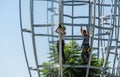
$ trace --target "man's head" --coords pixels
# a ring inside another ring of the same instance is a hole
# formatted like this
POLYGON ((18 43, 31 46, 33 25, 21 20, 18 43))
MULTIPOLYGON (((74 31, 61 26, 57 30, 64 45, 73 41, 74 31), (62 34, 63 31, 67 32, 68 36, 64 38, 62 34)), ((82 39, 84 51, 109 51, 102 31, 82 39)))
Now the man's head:
POLYGON ((86 30, 83 30, 83 34, 84 36, 87 35, 86 30))

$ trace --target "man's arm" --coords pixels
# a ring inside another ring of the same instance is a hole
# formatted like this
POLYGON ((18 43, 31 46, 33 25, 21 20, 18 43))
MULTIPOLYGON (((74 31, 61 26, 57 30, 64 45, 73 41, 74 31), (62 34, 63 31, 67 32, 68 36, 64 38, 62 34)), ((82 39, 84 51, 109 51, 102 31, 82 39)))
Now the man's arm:
POLYGON ((60 27, 59 27, 54 31, 57 33, 61 32, 60 31, 60 27))
POLYGON ((80 30, 81 34, 83 33, 82 26, 81 26, 80 30))
POLYGON ((55 31, 57 34, 57 29, 55 31))
POLYGON ((89 29, 87 25, 87 34, 89 37, 89 29))
POLYGON ((58 32, 57 31, 58 27, 55 31, 57 34, 58 32))

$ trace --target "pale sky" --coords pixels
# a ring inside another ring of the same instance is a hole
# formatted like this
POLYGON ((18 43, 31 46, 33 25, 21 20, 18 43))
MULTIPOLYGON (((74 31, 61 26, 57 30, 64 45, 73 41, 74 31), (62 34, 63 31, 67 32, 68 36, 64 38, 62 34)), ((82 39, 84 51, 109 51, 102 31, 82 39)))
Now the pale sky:
MULTIPOLYGON (((21 39, 19 20, 19 0, 0 0, 0 77, 29 77, 29 75, 27 69, 26 62, 24 56, 22 44, 21 39)), ((43 37, 39 39, 41 40, 36 42, 40 43, 37 45, 38 49, 39 50, 43 52, 38 52, 39 59, 39 62, 46 60, 47 56, 46 54, 48 53, 48 44, 46 48, 46 44, 48 43, 47 38, 43 37), (43 53, 42 54, 40 57, 39 54, 43 53), (42 39, 42 43, 41 41, 42 39)), ((27 12, 30 10, 26 8, 30 8, 26 5, 28 5, 27 1, 30 1, 28 0, 24 0, 23 4, 22 8, 23 7, 24 14, 23 15, 23 22, 25 26, 29 27, 29 13, 27 12)), ((43 9, 41 13, 41 11, 38 11, 41 16, 40 19, 41 17, 40 21, 39 19, 36 19, 36 23, 38 22, 42 23, 46 23, 46 19, 45 21, 46 15, 46 9, 43 9)), ((32 65, 34 63, 33 59, 34 60, 32 52, 29 53, 30 64, 32 65)), ((42 9, 45 4, 43 3, 41 3, 41 7, 35 9, 41 9, 42 9)), ((33 50, 29 47, 28 45, 28 50, 33 50)), ((77 12, 75 13, 79 14, 79 12, 77 12)), ((85 12, 80 12, 82 14, 85 12)), ((29 43, 29 41, 25 41, 28 43, 29 43)), ((29 39, 29 35, 28 38, 26 39, 29 39)), ((42 29, 41 31, 43 32, 42 29)), ((37 18, 37 16, 35 17, 37 18)))
MULTIPOLYGON (((26 62, 24 57, 23 46, 22 48, 21 34, 19 18, 19 0, 0 0, 0 21, 1 19, 0 26, 1 26, 0 31, 0 37, 1 35, 0 42, 0 69, 1 67, 0 73, 0 77, 29 77, 29 74, 27 69, 26 62)), ((44 37, 38 40, 41 40, 39 41, 38 41, 40 45, 38 45, 38 50, 40 50, 40 52, 39 53, 38 51, 38 55, 40 65, 43 61, 46 61, 48 52, 48 45, 45 45, 48 43, 48 39, 44 37), (42 54, 43 55, 39 55, 40 54, 42 54)), ((25 28, 30 28, 29 9, 29 0, 22 0, 22 10, 23 24, 25 28)), ((28 53, 29 63, 32 66, 34 66, 34 59, 32 49, 32 47, 29 47, 29 44, 27 44, 27 50, 30 51, 26 53, 28 53)), ((46 12, 45 14, 46 9, 43 9, 43 8, 44 7, 39 7, 41 8, 44 10, 41 10, 45 12, 40 13, 41 17, 41 20, 37 20, 37 22, 39 21, 43 23, 46 23, 45 17, 46 19, 46 12)), ((31 40, 29 40, 31 35, 27 34, 29 35, 24 38, 28 39, 25 41, 30 44, 31 40)), ((40 6, 44 6, 46 4, 42 3, 41 3, 42 5, 40 6)), ((40 30, 43 32, 44 32, 44 29, 40 30)))
POLYGON ((20 30, 19 21, 19 15, 18 11, 19 13, 18 6, 19 0, 0 0, 0 28, 1 26, 0 31, 0 77, 29 77, 27 69, 26 64, 24 57, 22 45, 21 40, 20 30))

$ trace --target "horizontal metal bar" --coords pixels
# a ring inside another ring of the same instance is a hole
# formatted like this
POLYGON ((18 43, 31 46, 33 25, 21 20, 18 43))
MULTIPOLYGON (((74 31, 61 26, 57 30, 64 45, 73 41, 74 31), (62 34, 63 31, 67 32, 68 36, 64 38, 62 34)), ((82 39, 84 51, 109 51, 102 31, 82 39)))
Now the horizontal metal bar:
POLYGON ((83 40, 83 37, 79 35, 67 35, 65 38, 65 40, 73 40, 78 39, 79 40, 83 40))
MULTIPOLYGON (((66 37, 65 40, 83 40, 83 38, 78 37, 74 38, 76 37, 71 38, 73 37, 66 37)), ((94 38, 92 39, 97 40, 108 41, 107 37, 106 39, 102 38, 103 39, 98 38, 94 38)), ((116 41, 116 39, 111 39, 112 41, 116 41)))
POLYGON ((70 15, 63 14, 63 16, 71 18, 74 18, 70 15))
POLYGON ((95 34, 95 36, 104 35, 109 35, 111 33, 97 33, 99 34, 95 34))
MULTIPOLYGON (((103 69, 103 67, 92 66, 82 65, 63 65, 63 67, 67 67, 76 68, 74 67, 79 68, 87 68, 90 67, 88 68, 99 69, 103 69)), ((106 68, 107 68, 107 67, 106 66, 106 68)))
MULTIPOLYGON (((101 76, 102 74, 96 74, 94 75, 97 76, 101 76)), ((108 76, 108 74, 104 74, 102 75, 107 76, 108 76)))
POLYGON ((86 1, 82 0, 84 1, 80 0, 76 0, 72 1, 63 1, 63 3, 72 3, 72 2, 76 3, 80 2, 81 3, 89 3, 89 1, 86 1))
MULTIPOLYGON (((89 18, 89 16, 73 16, 65 14, 62 15, 65 17, 67 17, 75 19, 82 18, 89 18)), ((96 19, 99 19, 99 17, 96 17, 96 19)))
MULTIPOLYGON (((102 6, 111 7, 111 4, 100 4, 96 3, 97 6, 102 6)), ((116 6, 114 3, 112 6, 116 6)), ((94 4, 94 3, 93 2, 93 4, 94 4)), ((118 5, 117 4, 117 6, 118 6, 118 5)))
POLYGON ((66 23, 62 23, 62 25, 70 26, 74 25, 72 26, 89 26, 91 24, 84 24, 80 25, 82 24, 78 24, 66 23))
MULTIPOLYGON (((71 37, 75 38, 79 38, 77 39, 82 40, 84 38, 80 35, 72 35, 74 36, 70 35, 68 35, 64 38, 73 38, 71 37)), ((103 40, 108 40, 107 38, 105 39, 103 37, 103 40)), ((98 39, 99 38, 94 38, 94 39, 98 39)), ((99 40, 100 40, 101 39, 99 39, 99 40)), ((114 40, 115 40, 115 39, 114 38, 114 40)))
POLYGON ((57 43, 57 41, 50 41, 48 42, 52 44, 57 43))
POLYGON ((118 53, 112 52, 109 53, 111 54, 118 55, 118 53))
MULTIPOLYGON (((99 69, 103 69, 103 67, 92 66, 82 65, 69 65, 63 64, 62 67, 68 68, 66 67, 77 68, 87 68, 90 67, 88 68, 99 69)), ((44 67, 49 69, 50 68, 59 68, 59 64, 54 64, 51 66, 47 66, 39 65, 39 68, 43 68, 44 67)), ((110 67, 105 67, 108 68, 110 67)))
MULTIPOLYGON (((78 1, 63 1, 62 3, 63 3, 63 7, 65 4, 66 6, 80 6, 80 5, 85 5, 90 3, 89 1, 84 1, 84 0, 83 1, 79 1, 79 0, 78 1), (77 4, 66 4, 66 3, 72 3, 72 2, 77 3, 77 4), (78 3, 80 3, 78 4, 78 3)), ((96 3, 96 6, 106 6, 106 7, 111 7, 111 4, 98 4, 98 3, 96 3)), ((33 0, 33 1, 51 1, 51 0, 33 0)), ((52 1, 56 3, 59 3, 59 1, 55 0, 52 1)), ((116 6, 114 3, 112 6, 116 6)), ((94 2, 91 3, 94 4, 94 2)), ((117 4, 117 6, 120 6, 117 4)))
POLYGON ((82 38, 76 37, 66 37, 65 40, 82 40, 82 38))
MULTIPOLYGON (((66 23, 62 23, 62 25, 70 26, 74 25, 72 26, 89 26, 94 24, 78 24, 66 23)), ((112 30, 112 28, 106 27, 102 27, 95 25, 95 28, 101 29, 112 30)), ((105 25, 109 25, 109 23, 104 23, 105 25)), ((113 24, 112 23, 112 25, 113 25, 113 24)))
POLYGON ((114 16, 116 15, 106 15, 107 16, 102 16, 98 17, 101 19, 104 18, 102 19, 110 18, 112 17, 111 16, 113 17, 112 18, 117 17, 118 17, 118 15, 114 16))
POLYGON ((29 67, 30 71, 31 70, 37 71, 37 68, 33 67, 29 67))
MULTIPOLYGON (((76 3, 80 2, 78 3, 84 3, 89 4, 91 2, 87 1, 83 1, 85 0, 81 1, 77 0, 79 1, 74 0, 76 1, 63 1, 63 3, 72 3, 72 2, 76 3)), ((111 4, 100 4, 96 3, 96 5, 102 6, 106 6, 111 7, 111 6, 111 4)), ((112 5, 113 6, 115 6, 115 4, 112 5)), ((94 4, 94 2, 91 3, 94 4)), ((118 5, 117 4, 117 6, 118 6, 118 5)))
POLYGON ((71 36, 73 35, 68 35, 65 37, 77 37, 82 38, 82 36, 81 35, 77 35, 71 36))
MULTIPOLYGON (((101 38, 103 39, 98 38, 94 38, 94 40, 99 40, 108 41, 108 38, 101 38)), ((118 39, 111 39, 112 41, 116 41, 118 39)))
MULTIPOLYGON (((65 2, 64 0, 63 4, 64 6, 81 6, 81 5, 86 5, 90 3, 88 0, 87 2, 82 2, 80 3, 80 1, 77 2, 77 1, 70 1, 68 2, 68 1, 65 2), (72 4, 72 2, 74 2, 74 4, 72 4), (69 3, 68 5, 67 3, 69 3), (79 3, 78 2, 79 2, 79 3), (71 3, 71 4, 70 4, 71 3), (75 3, 76 3, 76 4, 75 3)), ((111 7, 111 4, 98 4, 98 3, 96 3, 96 6, 104 6, 104 7, 111 7)), ((94 5, 94 2, 92 2, 92 5, 94 5)), ((112 6, 115 6, 115 4, 113 4, 112 6)), ((118 5, 117 6, 118 6, 118 5)))
MULTIPOLYGON (((89 18, 89 16, 74 16, 73 18, 75 19, 82 18, 89 18)), ((95 17, 95 19, 99 19, 99 17, 95 17)))
MULTIPOLYGON (((70 15, 64 14, 62 15, 65 17, 67 17, 75 19, 85 18, 89 18, 89 16, 74 16, 74 17, 70 15)), ((95 19, 103 19, 101 18, 106 19, 112 19, 110 17, 104 17, 106 16, 102 17, 95 17, 95 19)), ((112 17, 113 20, 114 17, 112 17)), ((117 17, 116 15, 115 17, 117 17)))
POLYGON ((95 25, 95 28, 108 30, 112 30, 112 28, 104 27, 99 26, 95 25))
POLYGON ((82 6, 87 4, 64 4, 64 6, 82 6))
POLYGON ((33 27, 50 27, 56 25, 54 24, 34 24, 33 27))
POLYGON ((42 67, 49 68, 58 68, 60 66, 58 64, 54 64, 52 65, 48 66, 50 65, 45 66, 43 65, 39 65, 39 68, 44 68, 42 67))
MULTIPOLYGON (((66 35, 68 36, 65 36, 65 41, 67 39, 71 39, 72 37, 77 38, 79 38, 79 41, 81 39, 82 41, 82 36, 78 35, 73 35, 75 36, 70 35, 66 35)), ((34 34, 34 36, 43 36, 50 37, 54 37, 58 38, 58 35, 54 35, 46 34, 34 34)))
MULTIPOLYGON (((80 36, 78 37, 76 36, 77 37, 71 36, 67 36, 66 35, 65 40, 82 40, 84 39, 80 36)), ((102 39, 98 38, 92 38, 95 40, 99 40, 108 41, 108 38, 100 38, 102 39)), ((116 41, 118 39, 111 39, 112 41, 116 41)))
MULTIPOLYGON (((109 47, 112 51, 112 49, 115 49, 115 47, 120 48, 120 46, 111 46, 109 47)), ((95 47, 98 49, 105 49, 106 51, 107 47, 95 47)), ((111 53, 112 53, 112 52, 111 51, 111 53)))
POLYGON ((44 34, 34 34, 34 36, 43 36, 50 37, 54 37, 58 38, 58 36, 56 35, 44 34))
POLYGON ((109 23, 105 22, 107 23, 102 23, 100 24, 109 25, 114 25, 109 23))
POLYGON ((57 9, 55 7, 53 8, 47 8, 48 11, 55 12, 54 10, 57 9))
POLYGON ((26 28, 21 30, 24 32, 32 33, 31 32, 31 30, 26 28))
MULTIPOLYGON (((66 36, 65 39, 66 40, 83 40, 82 36, 76 35, 75 36, 69 35, 70 36, 66 36)), ((53 37, 58 38, 58 35, 54 35, 46 34, 34 34, 34 36, 40 36, 53 37)), ((95 40, 99 40, 108 41, 108 38, 100 38, 102 39, 98 38, 92 38, 95 40)), ((118 39, 111 39, 112 41, 116 41, 118 39)))
MULTIPOLYGON (((120 48, 120 46, 112 46, 108 47, 108 49, 109 47, 111 51, 112 50, 116 48, 120 48)), ((107 49, 107 47, 106 47, 105 49, 107 49)))
MULTIPOLYGON (((51 3, 51 0, 32 0, 35 1, 50 1, 51 3)), ((53 2, 58 3, 60 2, 56 0, 52 0, 54 1, 53 2)))

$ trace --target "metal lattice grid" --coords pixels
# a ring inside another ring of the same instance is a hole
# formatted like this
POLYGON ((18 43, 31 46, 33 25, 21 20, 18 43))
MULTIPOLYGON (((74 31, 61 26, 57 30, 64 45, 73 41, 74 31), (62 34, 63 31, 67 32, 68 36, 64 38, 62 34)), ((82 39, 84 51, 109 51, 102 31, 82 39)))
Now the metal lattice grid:
MULTIPOLYGON (((90 68, 99 69, 101 69, 101 73, 100 76, 103 77, 107 75, 103 73, 106 71, 106 68, 110 68, 107 71, 111 74, 106 74, 111 77, 119 76, 120 74, 120 69, 119 71, 120 65, 119 49, 120 47, 120 40, 119 35, 120 37, 119 30, 119 14, 119 3, 120 1, 118 0, 33 0, 27 1, 31 4, 29 4, 30 8, 29 7, 30 13, 29 11, 30 17, 30 21, 31 29, 29 30, 24 27, 27 27, 23 25, 22 13, 24 13, 21 11, 22 7, 21 5, 22 0, 19 0, 20 6, 20 18, 21 30, 23 45, 24 52, 27 65, 30 76, 31 77, 32 77, 32 73, 31 73, 33 70, 37 72, 38 77, 41 77, 41 73, 39 71, 42 66, 39 59, 42 54, 38 54, 39 52, 38 44, 37 43, 38 37, 42 38, 43 37, 48 37, 49 46, 51 43, 55 43, 58 37, 54 32, 58 25, 58 23, 60 23, 65 26, 66 26, 67 30, 67 35, 65 39, 66 41, 73 40, 77 40, 80 42, 82 42, 82 36, 81 36, 78 28, 81 26, 80 24, 82 23, 82 26, 86 26, 89 27, 90 35, 90 45, 92 49, 94 49, 96 50, 90 53, 96 53, 98 58, 103 57, 104 59, 104 63, 103 67, 98 67, 92 66, 90 65, 91 59, 91 55, 90 57, 89 64, 86 66, 77 65, 79 66, 73 66, 74 67, 83 68, 87 68, 86 75, 86 77, 88 77, 89 71, 90 68), (31 55, 26 52, 30 50, 27 50, 26 37, 27 36, 26 32, 27 32, 31 39, 30 38, 31 42, 33 49, 34 62, 34 66, 33 64, 28 62, 30 61, 28 56, 31 55), (38 16, 41 16, 35 14, 41 14, 39 9, 40 5, 44 2, 45 4, 43 7, 47 9, 46 14, 45 24, 43 23, 41 23, 41 21, 38 16), (45 30, 43 34, 43 31, 39 32, 39 31, 43 29, 44 30, 45 30), (110 63, 108 66, 107 63, 110 62, 110 63)), ((73 67, 70 65, 62 65, 62 63, 60 63, 60 68, 59 66, 60 71, 59 71, 61 75, 59 76, 63 77, 62 72, 62 68, 71 67, 73 67)))

